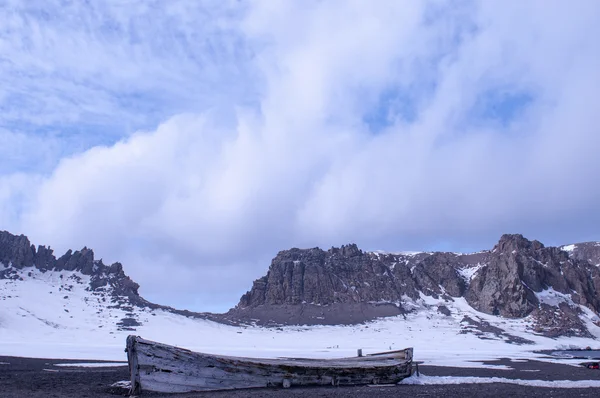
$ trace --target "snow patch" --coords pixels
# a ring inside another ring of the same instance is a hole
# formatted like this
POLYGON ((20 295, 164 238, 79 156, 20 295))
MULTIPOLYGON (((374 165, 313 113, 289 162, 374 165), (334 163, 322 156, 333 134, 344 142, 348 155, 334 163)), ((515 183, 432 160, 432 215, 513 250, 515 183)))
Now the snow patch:
POLYGON ((385 255, 404 256, 408 256, 412 257, 425 252, 420 251, 409 251, 391 252, 380 250, 375 250, 369 252, 378 257, 381 255, 385 255))
POLYGON ((559 248, 562 250, 568 252, 573 252, 573 251, 576 247, 576 245, 574 244, 569 244, 571 245, 566 245, 559 248))
POLYGON ((482 384, 497 383, 514 384, 524 386, 544 387, 553 388, 581 388, 600 387, 600 380, 556 380, 552 381, 544 380, 532 380, 512 379, 496 377, 466 377, 444 376, 428 376, 421 374, 421 376, 412 376, 401 381, 399 384, 422 385, 439 385, 462 384, 482 384))
POLYGON ((535 292, 536 297, 538 298, 539 302, 553 306, 557 306, 561 303, 565 302, 569 304, 573 304, 571 297, 567 294, 565 294, 555 291, 552 287, 547 289, 540 292, 535 292))
POLYGON ((66 363, 54 364, 54 366, 61 367, 82 367, 86 368, 109 367, 116 367, 127 366, 129 365, 125 362, 91 362, 87 363, 66 363))
POLYGON ((476 266, 463 268, 457 270, 459 274, 466 282, 470 282, 470 281, 474 276, 484 265, 485 264, 478 263, 476 266))
POLYGON ((112 384, 111 383, 111 387, 118 387, 128 389, 130 389, 131 385, 131 384, 130 380, 123 380, 121 381, 116 382, 112 384))

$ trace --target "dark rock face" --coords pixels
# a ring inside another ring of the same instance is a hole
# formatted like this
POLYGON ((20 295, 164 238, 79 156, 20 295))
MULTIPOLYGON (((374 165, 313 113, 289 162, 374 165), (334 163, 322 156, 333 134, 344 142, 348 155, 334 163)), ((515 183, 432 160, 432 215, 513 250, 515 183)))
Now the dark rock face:
POLYGON ((534 310, 533 314, 535 319, 534 332, 553 338, 562 336, 571 337, 582 337, 589 338, 593 337, 589 332, 579 317, 580 309, 572 307, 565 303, 560 303, 559 306, 560 311, 556 311, 556 308, 546 304, 542 304, 534 310))
POLYGON ((597 313, 600 311, 600 303, 598 294, 600 277, 598 267, 592 266, 586 261, 569 256, 568 252, 552 247, 547 248, 537 241, 528 241, 520 235, 505 235, 492 251, 492 256, 486 267, 482 268, 472 280, 466 295, 467 301, 475 308, 485 313, 496 314, 508 317, 523 317, 540 306, 534 293, 550 288, 558 292, 570 295, 575 303, 585 305, 597 313))
POLYGON ((305 250, 295 249, 280 252, 274 260, 267 276, 255 281, 253 289, 241 298, 240 304, 245 307, 263 304, 311 304, 318 305, 336 303, 356 303, 374 301, 391 301, 397 298, 397 283, 391 271, 380 261, 361 251, 354 245, 331 249, 327 252, 317 248, 305 250))
POLYGON ((353 244, 327 250, 316 248, 302 250, 296 248, 280 252, 272 261, 267 275, 255 281, 250 291, 243 295, 238 305, 228 313, 240 317, 252 313, 254 319, 262 319, 269 310, 286 306, 286 313, 291 314, 293 306, 306 310, 312 306, 327 306, 361 304, 380 305, 384 303, 395 304, 403 313, 402 303, 408 298, 415 300, 422 294, 448 300, 463 296, 473 308, 484 313, 519 319, 531 314, 538 318, 538 328, 550 335, 565 333, 567 328, 578 330, 575 335, 585 336, 578 317, 573 315, 574 309, 565 304, 559 309, 565 312, 565 325, 550 316, 535 294, 551 288, 571 298, 574 303, 584 305, 596 313, 600 312, 600 269, 592 262, 600 261, 600 244, 591 243, 579 245, 571 252, 552 247, 546 247, 538 241, 531 241, 520 235, 503 235, 492 250, 472 254, 440 253, 397 254, 364 252, 353 244))
POLYGON ((600 242, 585 242, 572 245, 571 257, 575 259, 585 261, 592 265, 600 265, 600 242))
POLYGON ((35 250, 26 237, 22 235, 18 236, 15 236, 5 231, 0 231, 0 262, 7 265, 11 264, 15 268, 19 269, 33 264, 35 255, 35 250))
MULTIPOLYGON (((150 304, 138 295, 139 285, 130 279, 124 272, 121 264, 106 265, 100 260, 95 260, 93 251, 85 247, 79 251, 68 250, 64 255, 57 259, 54 255, 52 249, 41 245, 36 249, 25 235, 16 236, 4 231, 0 231, 0 263, 18 269, 22 269, 26 267, 34 267, 42 271, 78 271, 85 275, 91 275, 90 289, 94 291, 108 286, 112 287, 113 297, 126 296, 136 304, 150 304)), ((0 269, 0 278, 6 278, 11 275, 10 268, 4 272, 0 269)))
POLYGON ((304 250, 296 248, 280 252, 273 260, 267 275, 255 281, 251 290, 242 296, 238 307, 243 308, 266 304, 271 305, 298 304, 326 305, 336 303, 377 303, 384 302, 399 303, 404 295, 414 299, 419 298, 419 291, 432 296, 447 295, 454 297, 462 296, 466 288, 466 283, 454 267, 459 263, 456 255, 447 253, 422 253, 415 255, 366 253, 358 249, 354 243, 340 248, 332 248, 327 251, 316 248, 304 250))

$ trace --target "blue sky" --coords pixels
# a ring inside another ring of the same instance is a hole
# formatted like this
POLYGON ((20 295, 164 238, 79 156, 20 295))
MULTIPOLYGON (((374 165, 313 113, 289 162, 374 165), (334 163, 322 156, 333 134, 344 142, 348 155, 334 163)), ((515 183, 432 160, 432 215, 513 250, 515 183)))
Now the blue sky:
POLYGON ((263 275, 276 251, 291 247, 327 247, 355 242, 365 249, 406 250, 477 250, 491 247, 502 233, 521 233, 550 245, 598 239, 600 184, 594 183, 600 170, 596 90, 600 86, 599 3, 592 0, 568 4, 557 1, 486 2, 482 1, 376 2, 168 1, 114 0, 98 3, 51 0, 44 2, 4 1, 0 6, 0 202, 0 228, 29 236, 37 244, 49 244, 60 254, 68 248, 93 247, 105 261, 121 261, 149 299, 196 310, 222 310, 234 304, 255 278, 263 275))
POLYGON ((130 2, 114 1, 99 3, 51 1, 34 3, 8 2, 0 10, 4 27, 0 32, 3 52, 0 73, 3 88, 0 99, 0 127, 6 135, 24 145, 30 140, 45 139, 59 142, 60 150, 42 157, 31 156, 19 162, 1 165, 5 172, 28 170, 49 173, 62 156, 75 154, 97 145, 111 145, 139 130, 152 131, 158 124, 179 113, 203 111, 213 108, 226 115, 235 104, 247 104, 255 99, 254 86, 242 82, 252 80, 252 68, 248 67, 251 51, 236 27, 243 9, 231 8, 218 3, 198 5, 187 2, 130 2))

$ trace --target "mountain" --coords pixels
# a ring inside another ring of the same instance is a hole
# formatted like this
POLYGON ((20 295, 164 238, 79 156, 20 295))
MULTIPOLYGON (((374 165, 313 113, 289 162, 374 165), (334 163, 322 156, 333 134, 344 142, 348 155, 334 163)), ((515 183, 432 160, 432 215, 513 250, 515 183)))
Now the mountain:
POLYGON ((292 249, 279 252, 272 262, 266 275, 254 282, 250 291, 243 295, 238 305, 227 313, 229 318, 244 321, 252 320, 264 324, 328 324, 361 322, 383 316, 408 314, 419 300, 428 297, 439 300, 438 311, 450 313, 449 308, 459 299, 463 299, 476 311, 506 319, 526 319, 531 322, 530 331, 551 337, 560 336, 592 337, 588 329, 591 321, 597 324, 600 307, 600 243, 591 242, 558 247, 546 247, 538 241, 531 241, 518 234, 502 236, 492 250, 469 254, 440 252, 422 253, 391 253, 362 251, 354 244, 328 249, 292 249))
MULTIPOLYGON (((492 250, 469 254, 437 252, 423 253, 391 253, 363 251, 353 244, 327 250, 316 248, 283 250, 273 259, 266 275, 253 283, 251 290, 241 297, 239 304, 224 314, 199 313, 179 310, 146 301, 138 292, 139 285, 126 275, 120 262, 108 265, 95 258, 92 249, 72 250, 57 258, 49 247, 32 245, 26 236, 0 232, 0 336, 21 339, 22 333, 43 334, 61 342, 83 331, 103 339, 108 334, 116 336, 134 331, 146 334, 187 329, 201 333, 221 325, 263 326, 359 324, 379 318, 391 317, 392 322, 408 323, 400 328, 409 334, 413 324, 423 328, 435 328, 442 324, 453 333, 464 333, 487 339, 526 345, 538 338, 573 337, 587 339, 599 337, 600 243, 591 242, 557 247, 548 247, 519 235, 504 235, 492 250)), ((240 331, 230 331, 236 337, 240 331)))
POLYGON ((30 316, 59 328, 60 324, 69 325, 80 325, 81 321, 116 331, 134 331, 153 310, 161 310, 168 313, 203 319, 211 319, 218 316, 212 314, 184 311, 152 303, 141 297, 138 292, 139 286, 125 274, 121 263, 106 265, 100 260, 95 259, 93 251, 86 247, 78 251, 69 250, 59 258, 55 257, 51 248, 43 246, 34 247, 25 235, 18 236, 0 230, 0 300, 4 302, 17 300, 17 310, 24 316, 30 316), (51 314, 52 320, 41 317, 26 308, 34 302, 44 305, 57 302, 61 302, 57 309, 58 314, 51 314))

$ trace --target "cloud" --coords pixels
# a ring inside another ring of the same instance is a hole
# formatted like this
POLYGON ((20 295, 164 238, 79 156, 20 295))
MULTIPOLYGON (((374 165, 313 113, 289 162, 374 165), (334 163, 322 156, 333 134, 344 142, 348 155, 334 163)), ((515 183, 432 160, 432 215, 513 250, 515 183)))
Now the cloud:
POLYGON ((248 66, 252 55, 237 27, 244 10, 231 0, 201 3, 124 0, 94 3, 51 0, 46 2, 7 1, 0 8, 0 17, 3 22, 0 33, 0 127, 15 134, 38 135, 41 130, 61 137, 62 146, 55 151, 60 154, 74 154, 96 145, 110 145, 139 129, 152 129, 173 114, 210 108, 218 109, 225 118, 236 103, 252 103, 255 97, 250 85, 245 83, 253 80, 255 73, 248 66))
MULTIPOLYGON (((163 122, 158 126, 64 157, 32 186, 0 178, 0 221, 60 251, 87 244, 108 261, 121 260, 148 298, 198 309, 223 309, 233 304, 254 278, 263 274, 276 251, 295 246, 332 246, 355 241, 366 249, 420 249, 477 250, 490 247, 502 232, 519 232, 552 244, 598 238, 600 186, 594 183, 600 170, 596 87, 600 87, 597 3, 525 2, 500 6, 487 2, 380 3, 368 6, 361 2, 256 2, 241 10, 225 7, 208 10, 202 33, 214 43, 194 48, 211 59, 193 74, 183 47, 168 52, 179 32, 193 31, 195 10, 143 9, 159 21, 157 31, 139 30, 137 38, 126 30, 105 34, 118 48, 115 61, 137 55, 133 41, 146 49, 144 60, 158 61, 148 72, 143 68, 97 70, 102 50, 93 48, 95 36, 86 32, 80 43, 91 42, 86 69, 76 70, 82 80, 101 75, 97 88, 109 86, 118 98, 129 76, 142 88, 140 75, 162 82, 147 82, 180 101, 193 97, 210 98, 221 95, 227 113, 198 100, 183 108, 156 101, 163 122), (167 22, 172 12, 189 25, 177 29, 167 22), (15 192, 28 193, 15 213, 15 192), (169 47, 161 47, 156 35, 166 35, 169 47)), ((118 107, 102 107, 92 91, 90 108, 109 117, 118 107)), ((132 11, 127 6, 103 22, 126 26, 121 20, 132 11)), ((61 74, 70 66, 49 62, 61 74)), ((140 118, 155 117, 142 108, 140 118)))

